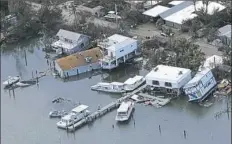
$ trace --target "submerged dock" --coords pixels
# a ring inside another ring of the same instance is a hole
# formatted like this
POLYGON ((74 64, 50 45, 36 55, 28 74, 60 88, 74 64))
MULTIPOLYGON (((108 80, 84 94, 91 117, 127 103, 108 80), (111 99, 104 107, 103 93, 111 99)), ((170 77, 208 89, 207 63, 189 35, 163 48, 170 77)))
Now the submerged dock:
POLYGON ((71 126, 67 127, 67 130, 71 132, 73 132, 82 126, 84 126, 84 125, 92 122, 98 118, 99 118, 112 110, 117 108, 118 106, 119 108, 120 103, 127 99, 131 97, 135 94, 137 93, 146 87, 146 84, 142 86, 135 90, 131 92, 126 94, 126 95, 107 105, 94 112, 85 118, 80 121, 76 123, 71 126))

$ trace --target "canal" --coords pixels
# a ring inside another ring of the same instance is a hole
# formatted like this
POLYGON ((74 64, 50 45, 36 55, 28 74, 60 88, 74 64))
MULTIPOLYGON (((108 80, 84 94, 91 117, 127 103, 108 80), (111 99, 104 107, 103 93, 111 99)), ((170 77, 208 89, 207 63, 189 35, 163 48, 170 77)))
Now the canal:
MULTIPOLYGON (((95 92, 90 90, 90 86, 102 80, 109 81, 123 81, 136 74, 142 75, 146 75, 147 71, 140 66, 130 65, 125 68, 116 71, 109 74, 102 74, 90 77, 89 75, 85 77, 64 81, 55 78, 50 74, 44 77, 39 80, 39 85, 35 85, 25 88, 18 88, 13 91, 5 90, 1 87, 1 142, 4 144, 69 144, 78 143, 91 144, 95 143, 100 144, 135 144, 148 143, 167 144, 171 143, 180 144, 194 144, 198 143, 211 144, 231 144, 231 118, 226 114, 215 120, 214 113, 226 109, 226 100, 216 102, 210 107, 206 108, 195 104, 188 103, 186 98, 182 97, 174 101, 168 105, 161 108, 156 108, 139 104, 135 106, 134 118, 129 123, 123 124, 117 124, 115 121, 116 110, 110 113, 97 120, 91 125, 85 126, 74 133, 68 133, 64 130, 60 130, 55 126, 59 119, 50 119, 48 116, 49 111, 56 109, 61 110, 69 110, 74 107, 73 103, 67 102, 56 104, 52 103, 52 100, 57 97, 67 98, 73 102, 79 102, 88 105, 92 111, 96 110, 98 105, 105 105, 115 100, 121 96, 95 92), (186 131, 186 140, 184 137, 184 131, 186 131)), ((37 38, 17 45, 9 47, 1 53, 1 81, 5 80, 9 76, 19 75, 24 79, 30 79, 33 71, 34 76, 36 71, 44 71, 49 68, 41 44, 37 38)))

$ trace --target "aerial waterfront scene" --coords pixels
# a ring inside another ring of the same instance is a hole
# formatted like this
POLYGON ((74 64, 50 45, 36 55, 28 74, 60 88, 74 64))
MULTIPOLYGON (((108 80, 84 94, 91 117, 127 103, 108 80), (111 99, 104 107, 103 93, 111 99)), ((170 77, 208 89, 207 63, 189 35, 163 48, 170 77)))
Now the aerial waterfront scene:
POLYGON ((170 143, 185 144, 205 143, 214 144, 222 143, 227 144, 231 143, 231 21, 231 2, 226 0, 218 2, 208 1, 173 1, 169 0, 157 1, 144 1, 140 2, 119 0, 110 4, 105 0, 84 1, 80 0, 71 1, 61 0, 42 1, 36 0, 21 1, 3 0, 1 6, 5 5, 7 10, 1 9, 1 122, 1 143, 6 144, 62 144, 83 143, 90 144, 94 143, 109 144, 140 144, 145 142, 152 143, 166 144, 170 143), (206 6, 208 10, 197 9, 206 6))

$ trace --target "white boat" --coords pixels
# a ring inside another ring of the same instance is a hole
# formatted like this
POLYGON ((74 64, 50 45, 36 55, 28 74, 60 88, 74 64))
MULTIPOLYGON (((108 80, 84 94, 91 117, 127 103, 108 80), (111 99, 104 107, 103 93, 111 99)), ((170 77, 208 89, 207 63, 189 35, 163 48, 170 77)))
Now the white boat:
POLYGON ((144 83, 145 83, 145 78, 143 76, 139 76, 137 75, 132 78, 127 79, 124 83, 124 90, 129 91, 133 91, 134 90, 140 86, 144 83))
POLYGON ((4 81, 3 84, 3 85, 8 86, 13 85, 11 84, 17 83, 20 79, 20 77, 18 76, 13 77, 9 76, 8 75, 8 80, 4 81))
POLYGON ((130 117, 133 111, 134 107, 134 102, 128 101, 126 102, 122 102, 120 106, 117 110, 117 114, 115 120, 121 122, 129 120, 130 117))
POLYGON ((57 127, 60 128, 64 128, 64 129, 76 123, 86 117, 90 114, 90 111, 86 109, 89 107, 85 105, 80 105, 76 107, 77 108, 72 109, 72 111, 66 115, 62 117, 60 121, 57 123, 57 127))
POLYGON ((59 111, 55 110, 50 112, 49 111, 49 116, 50 118, 54 118, 58 117, 59 118, 63 116, 69 114, 67 112, 63 110, 64 111, 59 111))
POLYGON ((119 82, 115 82, 107 83, 101 82, 93 86, 91 86, 91 89, 94 90, 106 92, 115 93, 123 93, 125 92, 124 88, 124 84, 119 82))

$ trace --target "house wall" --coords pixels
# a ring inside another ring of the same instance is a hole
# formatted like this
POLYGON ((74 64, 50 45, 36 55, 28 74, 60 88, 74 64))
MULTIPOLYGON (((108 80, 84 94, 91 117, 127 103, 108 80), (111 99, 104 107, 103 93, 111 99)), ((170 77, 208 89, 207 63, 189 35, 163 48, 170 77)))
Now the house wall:
POLYGON ((69 54, 70 54, 78 52, 83 51, 87 49, 89 45, 89 37, 84 37, 80 38, 80 40, 76 46, 71 49, 64 49, 64 53, 69 54), (83 47, 81 46, 83 43, 83 47))
POLYGON ((179 24, 168 21, 165 21, 165 24, 170 27, 178 29, 181 29, 181 25, 179 24))
POLYGON ((211 71, 209 71, 203 78, 199 80, 199 84, 194 87, 192 87, 185 89, 186 96, 187 95, 191 94, 191 97, 195 97, 196 99, 200 99, 200 98, 205 96, 205 94, 211 90, 216 84, 217 83, 211 71))
POLYGON ((149 85, 155 87, 169 88, 170 90, 170 88, 173 89, 173 88, 177 89, 181 88, 191 80, 191 71, 190 71, 187 73, 183 74, 182 78, 175 82, 167 80, 159 79, 160 78, 155 78, 145 77, 147 85, 149 85), (168 82, 172 84, 172 87, 169 87, 165 86, 165 82, 168 82), (153 80, 158 81, 159 81, 159 85, 153 85, 153 80))
POLYGON ((137 41, 134 42, 129 44, 123 47, 122 47, 116 51, 115 50, 115 55, 114 55, 117 59, 126 55, 136 50, 137 48, 137 41))
POLYGON ((229 46, 231 46, 231 39, 225 36, 220 36, 222 37, 219 37, 223 44, 225 44, 229 46))
POLYGON ((91 64, 78 67, 68 70, 62 71, 64 70, 59 69, 59 67, 57 68, 57 72, 58 71, 61 78, 64 78, 68 76, 72 76, 83 73, 87 72, 87 71, 96 70, 101 68, 100 62, 95 62, 97 63, 93 63, 91 64))

